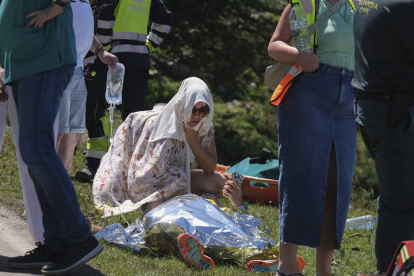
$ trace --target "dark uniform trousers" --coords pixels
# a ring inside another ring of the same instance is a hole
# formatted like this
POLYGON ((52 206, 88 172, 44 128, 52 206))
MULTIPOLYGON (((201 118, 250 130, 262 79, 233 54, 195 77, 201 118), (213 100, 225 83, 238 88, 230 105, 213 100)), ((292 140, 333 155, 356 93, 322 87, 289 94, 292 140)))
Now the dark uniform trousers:
MULTIPOLYGON (((108 69, 107 65, 98 63, 90 64, 85 68, 84 77, 88 93, 87 95, 86 112, 86 126, 89 138, 96 138, 105 136, 110 134, 105 132, 102 122, 100 119, 105 116, 105 112, 108 107, 105 97, 107 75, 108 69)), ((121 111, 122 119, 125 120, 130 113, 139 111, 146 110, 146 106, 145 101, 148 88, 148 80, 149 74, 148 69, 125 68, 124 82, 123 85, 121 111)), ((100 159, 88 157, 87 156, 85 164, 95 169, 97 169, 99 165, 100 159)))
POLYGON ((374 160, 378 178, 379 192, 376 223, 376 242, 375 247, 377 259, 377 268, 379 272, 386 272, 396 250, 400 242, 406 240, 414 240, 414 106, 412 105, 406 112, 402 118, 397 128, 390 128, 387 124, 387 115, 390 108, 390 103, 385 101, 377 101, 365 99, 359 99, 355 101, 354 111, 356 120, 360 127, 362 138, 374 160))

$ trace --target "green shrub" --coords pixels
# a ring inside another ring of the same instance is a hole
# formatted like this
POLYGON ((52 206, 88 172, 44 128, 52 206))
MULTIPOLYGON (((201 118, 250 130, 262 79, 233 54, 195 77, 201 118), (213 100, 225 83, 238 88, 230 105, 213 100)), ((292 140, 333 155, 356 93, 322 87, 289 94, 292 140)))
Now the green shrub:
POLYGON ((215 104, 215 111, 213 123, 215 127, 215 134, 218 157, 218 162, 224 165, 232 165, 248 157, 254 157, 259 156, 263 148, 265 147, 271 150, 274 158, 277 158, 277 124, 276 109, 267 104, 248 102, 243 102, 235 100, 227 103, 219 103, 215 104))

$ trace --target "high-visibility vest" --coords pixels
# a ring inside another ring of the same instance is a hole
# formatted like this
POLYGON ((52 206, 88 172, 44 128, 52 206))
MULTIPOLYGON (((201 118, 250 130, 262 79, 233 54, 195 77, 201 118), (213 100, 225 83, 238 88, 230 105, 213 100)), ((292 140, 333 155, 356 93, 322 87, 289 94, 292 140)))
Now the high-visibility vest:
POLYGON ((142 42, 142 45, 122 44, 114 47, 111 53, 122 52, 149 53, 149 50, 145 44, 147 39, 151 0, 120 0, 115 10, 114 14, 116 19, 113 28, 113 33, 112 40, 130 40, 142 42))

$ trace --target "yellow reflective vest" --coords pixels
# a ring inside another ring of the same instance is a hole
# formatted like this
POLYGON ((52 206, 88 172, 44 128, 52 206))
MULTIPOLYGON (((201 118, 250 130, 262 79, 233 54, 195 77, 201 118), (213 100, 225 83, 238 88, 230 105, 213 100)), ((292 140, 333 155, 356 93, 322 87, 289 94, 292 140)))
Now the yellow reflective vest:
POLYGON ((126 68, 150 69, 150 61, 149 54, 161 44, 171 30, 173 19, 171 12, 166 8, 162 0, 105 0, 103 4, 99 8, 96 34, 104 47, 109 50, 118 57, 120 63, 123 63, 126 68), (150 21, 154 20, 155 18, 156 22, 152 21, 151 28, 149 28, 150 21))
POLYGON ((115 9, 114 14, 116 19, 113 28, 113 39, 136 39, 139 41, 145 42, 148 31, 149 16, 151 3, 151 0, 142 0, 138 1, 134 0, 121 0, 115 9))
MULTIPOLYGON (((322 0, 310 0, 311 2, 312 8, 312 12, 310 13, 306 13, 308 23, 308 27, 310 27, 316 20, 318 15, 319 9, 319 1, 324 1, 322 0), (317 8, 314 7, 318 6, 317 7, 317 8)), ((316 52, 317 44, 317 31, 315 31, 311 36, 311 37, 312 46, 314 54, 316 52)), ((302 0, 289 0, 289 4, 293 5, 293 3, 298 3, 301 8, 305 10, 303 6, 302 0)), ((349 5, 350 4, 354 11, 356 10, 355 6, 352 0, 348 0, 349 5)), ((310 1, 308 0, 303 0, 306 1, 310 1)))

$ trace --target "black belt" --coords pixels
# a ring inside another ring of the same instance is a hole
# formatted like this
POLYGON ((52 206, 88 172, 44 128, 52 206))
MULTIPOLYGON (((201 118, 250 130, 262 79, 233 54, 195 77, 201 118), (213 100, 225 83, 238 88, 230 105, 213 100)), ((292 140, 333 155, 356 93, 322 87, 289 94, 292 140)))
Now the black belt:
POLYGON ((394 93, 390 92, 387 93, 383 92, 354 92, 354 95, 356 99, 365 99, 379 101, 383 101, 390 102, 394 93))

